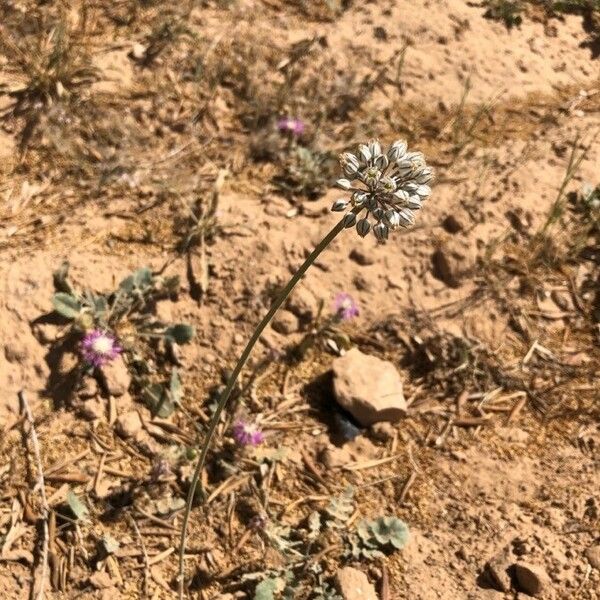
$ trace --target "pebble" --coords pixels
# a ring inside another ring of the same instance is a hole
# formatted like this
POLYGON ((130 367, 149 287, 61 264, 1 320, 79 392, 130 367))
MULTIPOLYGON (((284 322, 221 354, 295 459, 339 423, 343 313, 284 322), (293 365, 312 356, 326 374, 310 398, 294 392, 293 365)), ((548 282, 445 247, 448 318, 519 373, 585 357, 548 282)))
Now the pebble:
POLYGON ((102 366, 100 370, 103 384, 107 393, 113 396, 121 396, 127 392, 131 382, 131 377, 122 356, 117 356, 115 359, 102 366))
POLYGON ((366 252, 359 248, 355 248, 349 253, 349 258, 354 261, 358 264, 362 266, 366 266, 374 264, 375 259, 372 253, 366 252))
POLYGON ((374 587, 369 581, 366 575, 360 570, 350 567, 345 567, 337 571, 336 576, 337 587, 344 600, 379 600, 374 587))
POLYGON ((322 450, 322 451, 319 455, 320 462, 328 469, 334 469, 339 468, 351 462, 352 460, 351 456, 348 450, 344 448, 340 448, 333 446, 329 446, 322 450))
POLYGON ((585 555, 588 561, 593 568, 600 570, 600 544, 599 544, 588 547, 585 552, 585 555))
POLYGON ((547 589, 549 582, 549 578, 546 572, 542 567, 528 563, 517 563, 515 566, 515 572, 517 581, 521 589, 525 592, 533 596, 539 596, 547 589))
POLYGON ((393 364, 377 357, 365 354, 356 348, 352 348, 344 356, 336 358, 333 363, 334 385, 334 392, 338 404, 348 411, 360 425, 369 426, 382 421, 397 422, 406 413, 406 401, 404 397, 401 377, 393 364))
POLYGON ((515 443, 520 443, 522 444, 528 442, 529 438, 529 433, 519 428, 515 427, 496 427, 496 432, 500 438, 508 442, 515 443))
POLYGON ((442 227, 449 233, 454 234, 458 233, 464 229, 463 225, 457 219, 454 215, 448 215, 442 222, 442 227))
POLYGON ((96 379, 92 377, 85 377, 82 382, 81 386, 77 393, 79 398, 85 400, 95 397, 98 393, 98 385, 96 379))
POLYGON ((287 310, 282 310, 277 314, 272 323, 272 328, 277 332, 281 334, 288 335, 298 331, 299 327, 298 318, 291 312, 287 310))
POLYGON ((449 257, 448 253, 443 250, 439 249, 432 254, 432 261, 433 273, 436 278, 444 282, 448 287, 457 288, 461 285, 456 262, 449 257))
POLYGON ((78 410, 78 411, 82 418, 92 421, 104 418, 106 409, 105 404, 101 399, 94 398, 86 401, 82 403, 78 410))
POLYGON ((116 424, 116 430, 119 435, 124 438, 130 438, 135 436, 142 428, 142 422, 138 412, 136 411, 130 411, 118 417, 116 424))
POLYGON ((315 318, 318 306, 317 298, 306 288, 301 286, 296 288, 290 297, 287 302, 287 309, 293 313, 296 317, 305 322, 309 322, 315 318))
POLYGON ((500 592, 508 592, 511 588, 511 579, 508 573, 508 569, 512 566, 513 562, 509 546, 505 548, 486 563, 486 567, 492 582, 500 592))
POLYGON ((371 428, 372 437, 381 442, 386 442, 394 438, 396 431, 395 427, 391 423, 385 422, 381 422, 379 423, 375 423, 371 428))

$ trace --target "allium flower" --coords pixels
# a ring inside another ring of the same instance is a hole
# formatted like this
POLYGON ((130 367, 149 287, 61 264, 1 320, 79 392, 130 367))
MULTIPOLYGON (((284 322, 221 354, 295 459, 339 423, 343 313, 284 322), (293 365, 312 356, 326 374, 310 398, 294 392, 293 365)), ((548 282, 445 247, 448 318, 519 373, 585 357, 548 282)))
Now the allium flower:
POLYGON ((279 120, 278 124, 278 128, 280 132, 285 133, 289 133, 295 136, 300 136, 304 133, 305 125, 303 121, 297 118, 288 117, 283 119, 279 120))
POLYGON ((259 446, 264 440, 264 435, 255 424, 246 423, 242 421, 238 421, 233 428, 233 436, 236 442, 241 446, 259 446))
POLYGON ((359 309, 357 304, 350 294, 344 292, 340 292, 335 296, 334 305, 335 312, 340 316, 342 320, 349 320, 359 315, 359 309))
POLYGON ((341 189, 352 192, 350 199, 344 198, 337 200, 332 207, 332 211, 344 211, 348 208, 359 209, 366 209, 366 214, 357 220, 357 212, 349 212, 344 216, 346 227, 356 226, 358 234, 363 237, 367 235, 371 229, 378 240, 383 241, 388 238, 389 230, 413 225, 415 220, 414 212, 422 207, 423 201, 432 194, 428 184, 433 178, 433 170, 427 166, 423 154, 419 152, 407 152, 407 143, 401 140, 394 142, 385 154, 378 141, 374 140, 366 144, 359 145, 357 155, 346 153, 340 155, 339 160, 345 177, 337 181, 336 185, 341 189), (370 216, 376 223, 371 227, 370 216))
POLYGON ((95 367, 99 367, 115 359, 122 351, 115 338, 112 334, 98 329, 95 329, 86 334, 80 345, 80 351, 83 358, 87 363, 95 367))

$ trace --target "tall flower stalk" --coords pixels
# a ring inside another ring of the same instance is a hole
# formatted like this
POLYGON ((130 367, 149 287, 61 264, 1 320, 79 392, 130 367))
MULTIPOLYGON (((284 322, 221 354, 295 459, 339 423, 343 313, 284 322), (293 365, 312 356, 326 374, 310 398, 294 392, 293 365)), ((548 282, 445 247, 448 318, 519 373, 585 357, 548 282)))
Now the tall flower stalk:
POLYGON ((366 236, 371 229, 370 217, 376 221, 372 232, 381 243, 388 238, 389 231, 402 227, 410 227, 414 222, 414 211, 420 209, 423 201, 432 193, 427 184, 433 179, 433 172, 426 164, 423 155, 418 152, 407 152, 407 144, 402 141, 395 141, 386 154, 377 140, 358 146, 357 155, 345 153, 340 156, 340 163, 345 177, 336 182, 337 187, 352 193, 350 198, 337 200, 331 208, 336 212, 349 210, 313 250, 280 293, 256 328, 238 360, 222 392, 210 422, 191 481, 182 526, 179 553, 179 598, 183 600, 185 591, 185 576, 184 559, 188 527, 198 482, 222 413, 225 408, 235 384, 255 345, 278 310, 287 299, 296 285, 319 256, 344 229, 355 227, 361 237, 366 236))

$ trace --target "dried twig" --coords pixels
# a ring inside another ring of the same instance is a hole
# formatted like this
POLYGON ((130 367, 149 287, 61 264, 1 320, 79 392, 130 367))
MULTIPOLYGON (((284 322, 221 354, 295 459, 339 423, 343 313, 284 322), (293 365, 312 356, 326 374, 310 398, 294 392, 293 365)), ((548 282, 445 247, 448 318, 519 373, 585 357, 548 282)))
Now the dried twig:
MULTIPOLYGON (((41 561, 41 575, 39 589, 37 595, 38 600, 43 600, 44 596, 45 581, 48 568, 48 545, 49 541, 48 522, 49 507, 46 496, 44 476, 39 443, 32 414, 23 389, 18 394, 21 405, 22 412, 24 412, 30 425, 29 435, 31 439, 34 455, 38 472, 38 481, 35 487, 39 487, 42 507, 43 543, 41 561)), ((32 585, 31 596, 34 597, 35 586, 32 585)))
POLYGON ((150 573, 149 558, 145 544, 141 533, 136 521, 130 513, 129 517, 140 543, 141 548, 144 559, 144 584, 143 582, 144 590, 144 597, 149 598, 149 579, 150 573))
POLYGON ((389 580, 389 576, 387 567, 385 563, 382 563, 382 568, 381 591, 381 600, 391 600, 389 580))

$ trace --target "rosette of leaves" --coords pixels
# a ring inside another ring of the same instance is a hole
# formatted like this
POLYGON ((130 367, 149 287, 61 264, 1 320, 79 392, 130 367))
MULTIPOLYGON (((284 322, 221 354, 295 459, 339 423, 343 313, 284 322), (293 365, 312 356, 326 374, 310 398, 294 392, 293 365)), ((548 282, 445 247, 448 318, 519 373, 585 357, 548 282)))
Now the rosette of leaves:
POLYGON ((328 187, 336 166, 336 162, 330 153, 316 150, 301 146, 294 146, 282 165, 283 172, 274 178, 272 183, 288 197, 302 196, 311 199, 317 199, 328 187))
POLYGON ((254 600, 292 600, 295 598, 296 584, 292 571, 285 571, 284 573, 272 575, 262 579, 256 586, 254 594, 254 600))
POLYGON ((73 334, 77 335, 94 328, 105 329, 115 333, 128 356, 127 364, 143 394, 144 399, 155 414, 164 417, 172 413, 182 396, 181 382, 176 369, 169 373, 166 382, 150 382, 150 376, 156 373, 156 368, 137 347, 139 340, 145 341, 147 345, 156 351, 156 341, 162 341, 168 353, 173 356, 174 345, 189 343, 194 335, 194 327, 184 323, 165 323, 156 317, 156 303, 160 300, 174 297, 179 287, 179 278, 157 276, 150 269, 145 267, 137 270, 122 280, 116 289, 107 293, 98 293, 88 289, 78 290, 69 282, 69 263, 65 262, 53 275, 55 291, 52 301, 55 312, 71 322, 73 334))
POLYGON ((363 557, 369 559, 380 558, 383 554, 404 548, 408 541, 409 537, 409 529, 406 523, 398 518, 393 516, 384 516, 373 520, 364 520, 359 523, 354 537, 351 541, 352 551, 352 555, 356 558, 363 557))
POLYGON ((350 486, 345 489, 343 493, 331 499, 325 510, 326 514, 329 518, 327 525, 333 528, 343 528, 354 512, 355 508, 354 499, 354 489, 350 486))

